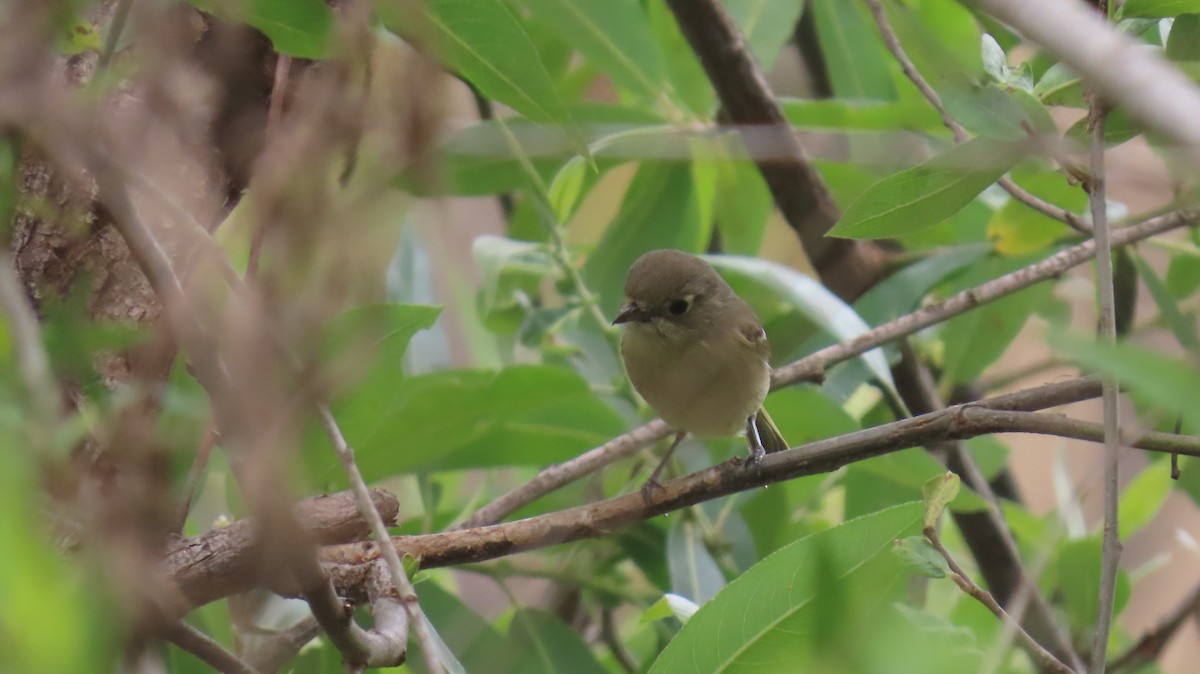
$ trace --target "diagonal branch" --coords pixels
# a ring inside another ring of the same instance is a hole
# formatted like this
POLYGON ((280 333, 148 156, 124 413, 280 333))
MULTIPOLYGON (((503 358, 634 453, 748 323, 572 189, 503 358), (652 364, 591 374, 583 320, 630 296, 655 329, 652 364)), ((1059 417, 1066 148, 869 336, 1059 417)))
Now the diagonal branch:
MULTIPOLYGON (((875 243, 824 236, 840 217, 838 209, 820 174, 811 164, 739 31, 718 0, 666 0, 681 30, 708 75, 729 121, 734 125, 760 128, 774 155, 770 160, 755 155, 755 161, 781 213, 800 239, 805 252, 824 284, 840 297, 851 302, 871 287, 883 272, 883 251, 875 243)), ((765 139, 757 138, 755 144, 762 143, 765 139)))
MULTIPOLYGON (((776 370, 772 378, 773 388, 777 389, 801 381, 820 381, 829 367, 862 354, 872 349, 939 323, 981 305, 1005 297, 1037 283, 1051 279, 1095 256, 1095 241, 1087 241, 1064 250, 1039 262, 960 293, 883 324, 857 337, 832 345, 776 370)), ((483 507, 463 524, 464 528, 496 522, 523 506, 612 462, 632 455, 669 434, 669 430, 661 420, 654 420, 620 436, 571 460, 546 468, 530 481, 483 507)), ((1178 211, 1112 232, 1112 246, 1126 245, 1181 226, 1193 224, 1198 214, 1192 211, 1178 211)))

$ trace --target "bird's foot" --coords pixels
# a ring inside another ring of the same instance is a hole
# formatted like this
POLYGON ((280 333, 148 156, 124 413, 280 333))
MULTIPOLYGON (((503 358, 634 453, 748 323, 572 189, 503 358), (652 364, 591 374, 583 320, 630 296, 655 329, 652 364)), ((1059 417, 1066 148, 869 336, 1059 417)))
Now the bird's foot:
POLYGON ((747 466, 758 466, 766 455, 767 453, 763 447, 759 446, 751 446, 749 456, 747 460, 747 466))

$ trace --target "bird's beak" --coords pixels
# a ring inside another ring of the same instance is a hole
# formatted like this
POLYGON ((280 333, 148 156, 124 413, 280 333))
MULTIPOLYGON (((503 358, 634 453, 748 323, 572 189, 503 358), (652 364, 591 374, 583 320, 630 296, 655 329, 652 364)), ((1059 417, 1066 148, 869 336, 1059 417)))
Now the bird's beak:
POLYGON ((647 322, 649 319, 649 315, 634 303, 629 301, 620 311, 613 321, 613 325, 623 324, 629 322, 647 322))

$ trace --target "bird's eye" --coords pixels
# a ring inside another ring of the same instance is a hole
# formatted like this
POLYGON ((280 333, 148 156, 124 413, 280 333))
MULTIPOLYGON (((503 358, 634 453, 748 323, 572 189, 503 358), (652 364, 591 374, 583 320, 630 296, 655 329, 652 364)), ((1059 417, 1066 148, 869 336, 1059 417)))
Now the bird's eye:
POLYGON ((669 313, 675 316, 679 316, 685 313, 690 307, 690 303, 684 299, 678 299, 670 302, 667 306, 669 313))

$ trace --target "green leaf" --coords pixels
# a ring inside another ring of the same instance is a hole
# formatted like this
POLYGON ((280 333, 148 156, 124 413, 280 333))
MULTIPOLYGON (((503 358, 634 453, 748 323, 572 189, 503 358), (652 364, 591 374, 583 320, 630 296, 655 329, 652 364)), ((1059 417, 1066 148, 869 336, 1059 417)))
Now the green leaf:
POLYGON ((1165 284, 1141 255, 1133 254, 1131 259, 1151 296, 1158 307, 1161 319, 1171 330, 1179 344, 1192 353, 1200 352, 1200 339, 1197 335, 1194 319, 1185 317, 1175 299, 1165 284))
POLYGON ((938 91, 949 114, 968 130, 978 135, 999 140, 1020 140, 1028 137, 1030 132, 1056 134, 1055 125, 1048 112, 1034 96, 1020 89, 1003 90, 994 84, 979 85, 965 78, 953 78, 943 82, 938 91))
POLYGON ((545 244, 511 240, 503 237, 483 235, 475 238, 472 243, 472 254, 481 275, 482 301, 481 310, 485 319, 490 313, 520 307, 523 297, 537 297, 539 283, 545 278, 557 276, 557 269, 545 244))
POLYGON ((1125 541, 1152 521, 1162 507, 1172 490, 1173 481, 1170 476, 1170 469, 1166 458, 1150 462, 1122 491, 1119 502, 1119 530, 1120 538, 1125 541))
POLYGON ((1200 0, 1129 0, 1121 7, 1120 16, 1124 18, 1138 17, 1143 18, 1155 18, 1174 17, 1184 14, 1191 14, 1200 13, 1200 0))
POLYGON ((103 46, 103 41, 95 27, 85 19, 76 16, 60 28, 55 44, 55 49, 59 54, 68 55, 74 55, 83 53, 87 51, 100 51, 103 46))
POLYGON ((1049 342, 1064 357, 1093 370, 1108 374, 1128 388, 1135 399, 1170 412, 1175 412, 1185 408, 1191 401, 1200 400, 1200 372, 1178 357, 1164 355, 1159 351, 1126 343, 1108 345, 1074 336, 1050 333, 1049 342))
POLYGON ((519 0, 518 4, 529 10, 530 19, 555 32, 601 71, 610 76, 616 85, 648 101, 654 101, 663 93, 666 80, 665 67, 645 14, 635 0, 608 0, 602 3, 585 0, 519 0))
POLYGON ((907 101, 890 102, 859 101, 836 99, 808 99, 782 98, 780 102, 785 115, 793 126, 800 128, 821 128, 845 130, 905 130, 938 131, 944 128, 941 119, 933 108, 927 104, 907 101))
POLYGON ((1045 104, 1081 108, 1086 108, 1087 104, 1083 94, 1083 84, 1079 77, 1063 64, 1059 63, 1053 66, 1044 73, 1031 92, 1045 104))
POLYGON ((910 265, 892 274, 870 289, 854 303, 854 310, 870 325, 878 325, 912 311, 931 290, 944 279, 975 263, 988 254, 987 247, 976 245, 952 249, 910 265))
POLYGON ((774 210, 774 200, 758 168, 753 163, 728 158, 716 162, 716 196, 714 206, 714 223, 721 236, 724 251, 731 254, 755 255, 759 252, 770 215, 774 210))
POLYGON ((1200 286, 1200 252, 1193 248, 1177 251, 1172 256, 1167 271, 1165 282, 1173 297, 1179 300, 1186 298, 1194 293, 1200 286))
POLYGON ((902 589, 900 564, 890 552, 893 540, 912 534, 920 524, 921 504, 912 503, 871 514, 792 543, 766 558, 734 580, 695 614, 650 667, 650 673, 760 671, 764 663, 770 663, 773 671, 806 671, 806 663, 821 662, 821 648, 831 647, 830 632, 848 624, 860 625, 902 589))
POLYGON ((706 73, 679 28, 674 16, 663 0, 648 0, 646 7, 651 27, 665 61, 672 91, 688 108, 696 118, 709 119, 715 105, 715 93, 706 73))
MULTIPOLYGON (((497 674, 516 674, 524 672, 522 660, 525 654, 512 648, 506 637, 497 631, 457 597, 437 583, 428 582, 420 585, 417 590, 422 609, 432 624, 440 627, 447 646, 468 672, 493 672, 497 674)), ((427 672, 419 641, 413 638, 406 666, 419 674, 427 672)))
MULTIPOLYGON (((1104 140, 1107 147, 1116 147, 1139 135, 1144 131, 1143 127, 1130 117, 1128 113, 1122 108, 1116 108, 1108 113, 1105 120, 1104 135, 1104 140)), ((1082 146, 1091 143, 1092 132, 1088 125, 1088 118, 1085 116, 1073 124, 1064 135, 1068 140, 1078 143, 1082 146)))
POLYGON ((1011 168, 1026 153, 1023 145, 1004 143, 982 138, 977 138, 952 148, 916 167, 891 175, 876 183, 848 207, 829 235, 861 239, 885 238, 932 227, 964 207, 1011 168))
POLYGON ((346 380, 355 383, 356 390, 390 389, 401 376, 404 359, 410 340, 416 332, 431 327, 442 311, 440 307, 405 304, 377 304, 353 308, 338 316, 327 329, 320 347, 321 361, 346 380))
MULTIPOLYGON (((1094 627, 1097 615, 1102 543, 1098 536, 1066 542, 1059 551, 1055 564, 1058 577, 1059 589, 1063 598, 1062 607, 1075 631, 1088 637, 1094 627)), ((1118 616, 1130 597, 1130 582, 1126 572, 1121 569, 1118 573, 1113 612, 1114 616, 1118 616)))
POLYGON ((841 98, 895 100, 897 96, 889 66, 890 57, 885 50, 873 22, 862 3, 839 0, 814 0, 808 4, 815 17, 820 45, 825 56, 830 81, 835 94, 841 98))
MULTIPOLYGON (((732 256, 707 256, 707 260, 720 271, 733 274, 770 290, 784 306, 797 310, 827 332, 840 340, 848 340, 871 329, 854 310, 817 281, 786 266, 762 259, 732 256)), ((894 388, 891 372, 882 349, 873 349, 859 356, 874 375, 888 388, 894 388)))
POLYGON ((240 3, 218 2, 214 0, 188 0, 191 4, 208 13, 245 23, 263 32, 271 41, 276 51, 300 58, 319 59, 328 55, 334 26, 334 15, 323 0, 251 0, 240 3))
POLYGON ((1172 24, 1165 48, 1165 53, 1168 58, 1174 61, 1200 61, 1200 14, 1184 14, 1177 17, 1172 24))
MULTIPOLYGON (((520 671, 532 674, 607 674, 606 670, 599 664, 591 650, 578 634, 557 617, 543 611, 522 608, 517 610, 510 622, 507 641, 504 648, 522 655, 520 671)), ((491 666, 476 671, 494 671, 491 666)))
POLYGON ((722 0, 723 5, 740 30, 746 43, 764 72, 771 70, 782 47, 791 39, 805 4, 792 0, 722 0))
POLYGON ((408 3, 393 0, 377 5, 385 27, 398 34, 416 40, 430 49, 442 63, 468 80, 486 96, 501 102, 534 121, 555 124, 580 149, 584 148, 581 137, 548 72, 541 62, 537 49, 510 10, 498 0, 425 0, 419 3, 408 3))
POLYGON ((598 296, 602 307, 607 314, 613 315, 623 300, 624 279, 629 266, 645 252, 660 248, 676 248, 691 252, 702 250, 707 244, 712 223, 702 221, 699 199, 693 183, 689 164, 648 162, 641 165, 627 191, 618 214, 610 224, 595 249, 588 257, 583 269, 583 276, 588 285, 598 296), (670 223, 670 226, 649 226, 648 223, 670 223))
POLYGON ((672 592, 701 605, 717 594, 725 585, 725 579, 715 561, 705 545, 701 531, 694 521, 678 521, 668 529, 667 550, 668 566, 670 571, 672 592))
POLYGON ((699 605, 687 598, 673 593, 667 593, 644 612, 639 622, 645 623, 670 617, 674 617, 682 623, 686 624, 699 609, 699 605))
POLYGON ((922 536, 912 536, 895 540, 891 552, 905 562, 911 572, 927 578, 945 578, 950 571, 949 567, 943 556, 922 536))
POLYGON ((983 72, 980 44, 980 30, 972 11, 955 0, 917 0, 903 3, 884 3, 890 22, 906 52, 919 71, 936 89, 946 78, 965 75, 974 79, 983 72))
MULTIPOLYGON (((544 465, 564 460, 604 441, 626 428, 621 418, 591 392, 586 382, 571 371, 553 366, 512 366, 499 371, 459 370, 414 377, 393 377, 389 386, 375 385, 362 387, 336 406, 334 411, 349 442, 355 449, 360 469, 368 480, 419 470, 442 470, 501 465, 544 465)), ((314 476, 325 480, 336 478, 336 464, 329 449, 317 442, 309 454, 314 476)))
MULTIPOLYGON (((1042 283, 950 319, 942 327, 941 338, 945 345, 943 379, 957 383, 970 381, 976 378, 1004 352, 1032 314, 1051 305, 1053 301, 1052 286, 1042 283)), ((969 288, 1029 264, 1029 258, 1013 258, 991 257, 982 261, 954 280, 949 292, 969 288)))
MULTIPOLYGON (((945 474, 945 467, 922 448, 912 448, 862 461, 848 467, 845 482, 845 509, 848 516, 854 516, 910 500, 918 493, 922 493, 928 481, 945 474)), ((962 490, 950 508, 956 512, 976 511, 987 507, 987 503, 970 488, 962 490)))
POLYGON ((957 474, 948 471, 943 474, 929 480, 921 487, 925 505, 924 522, 925 529, 935 527, 946 507, 960 494, 961 480, 957 474))

